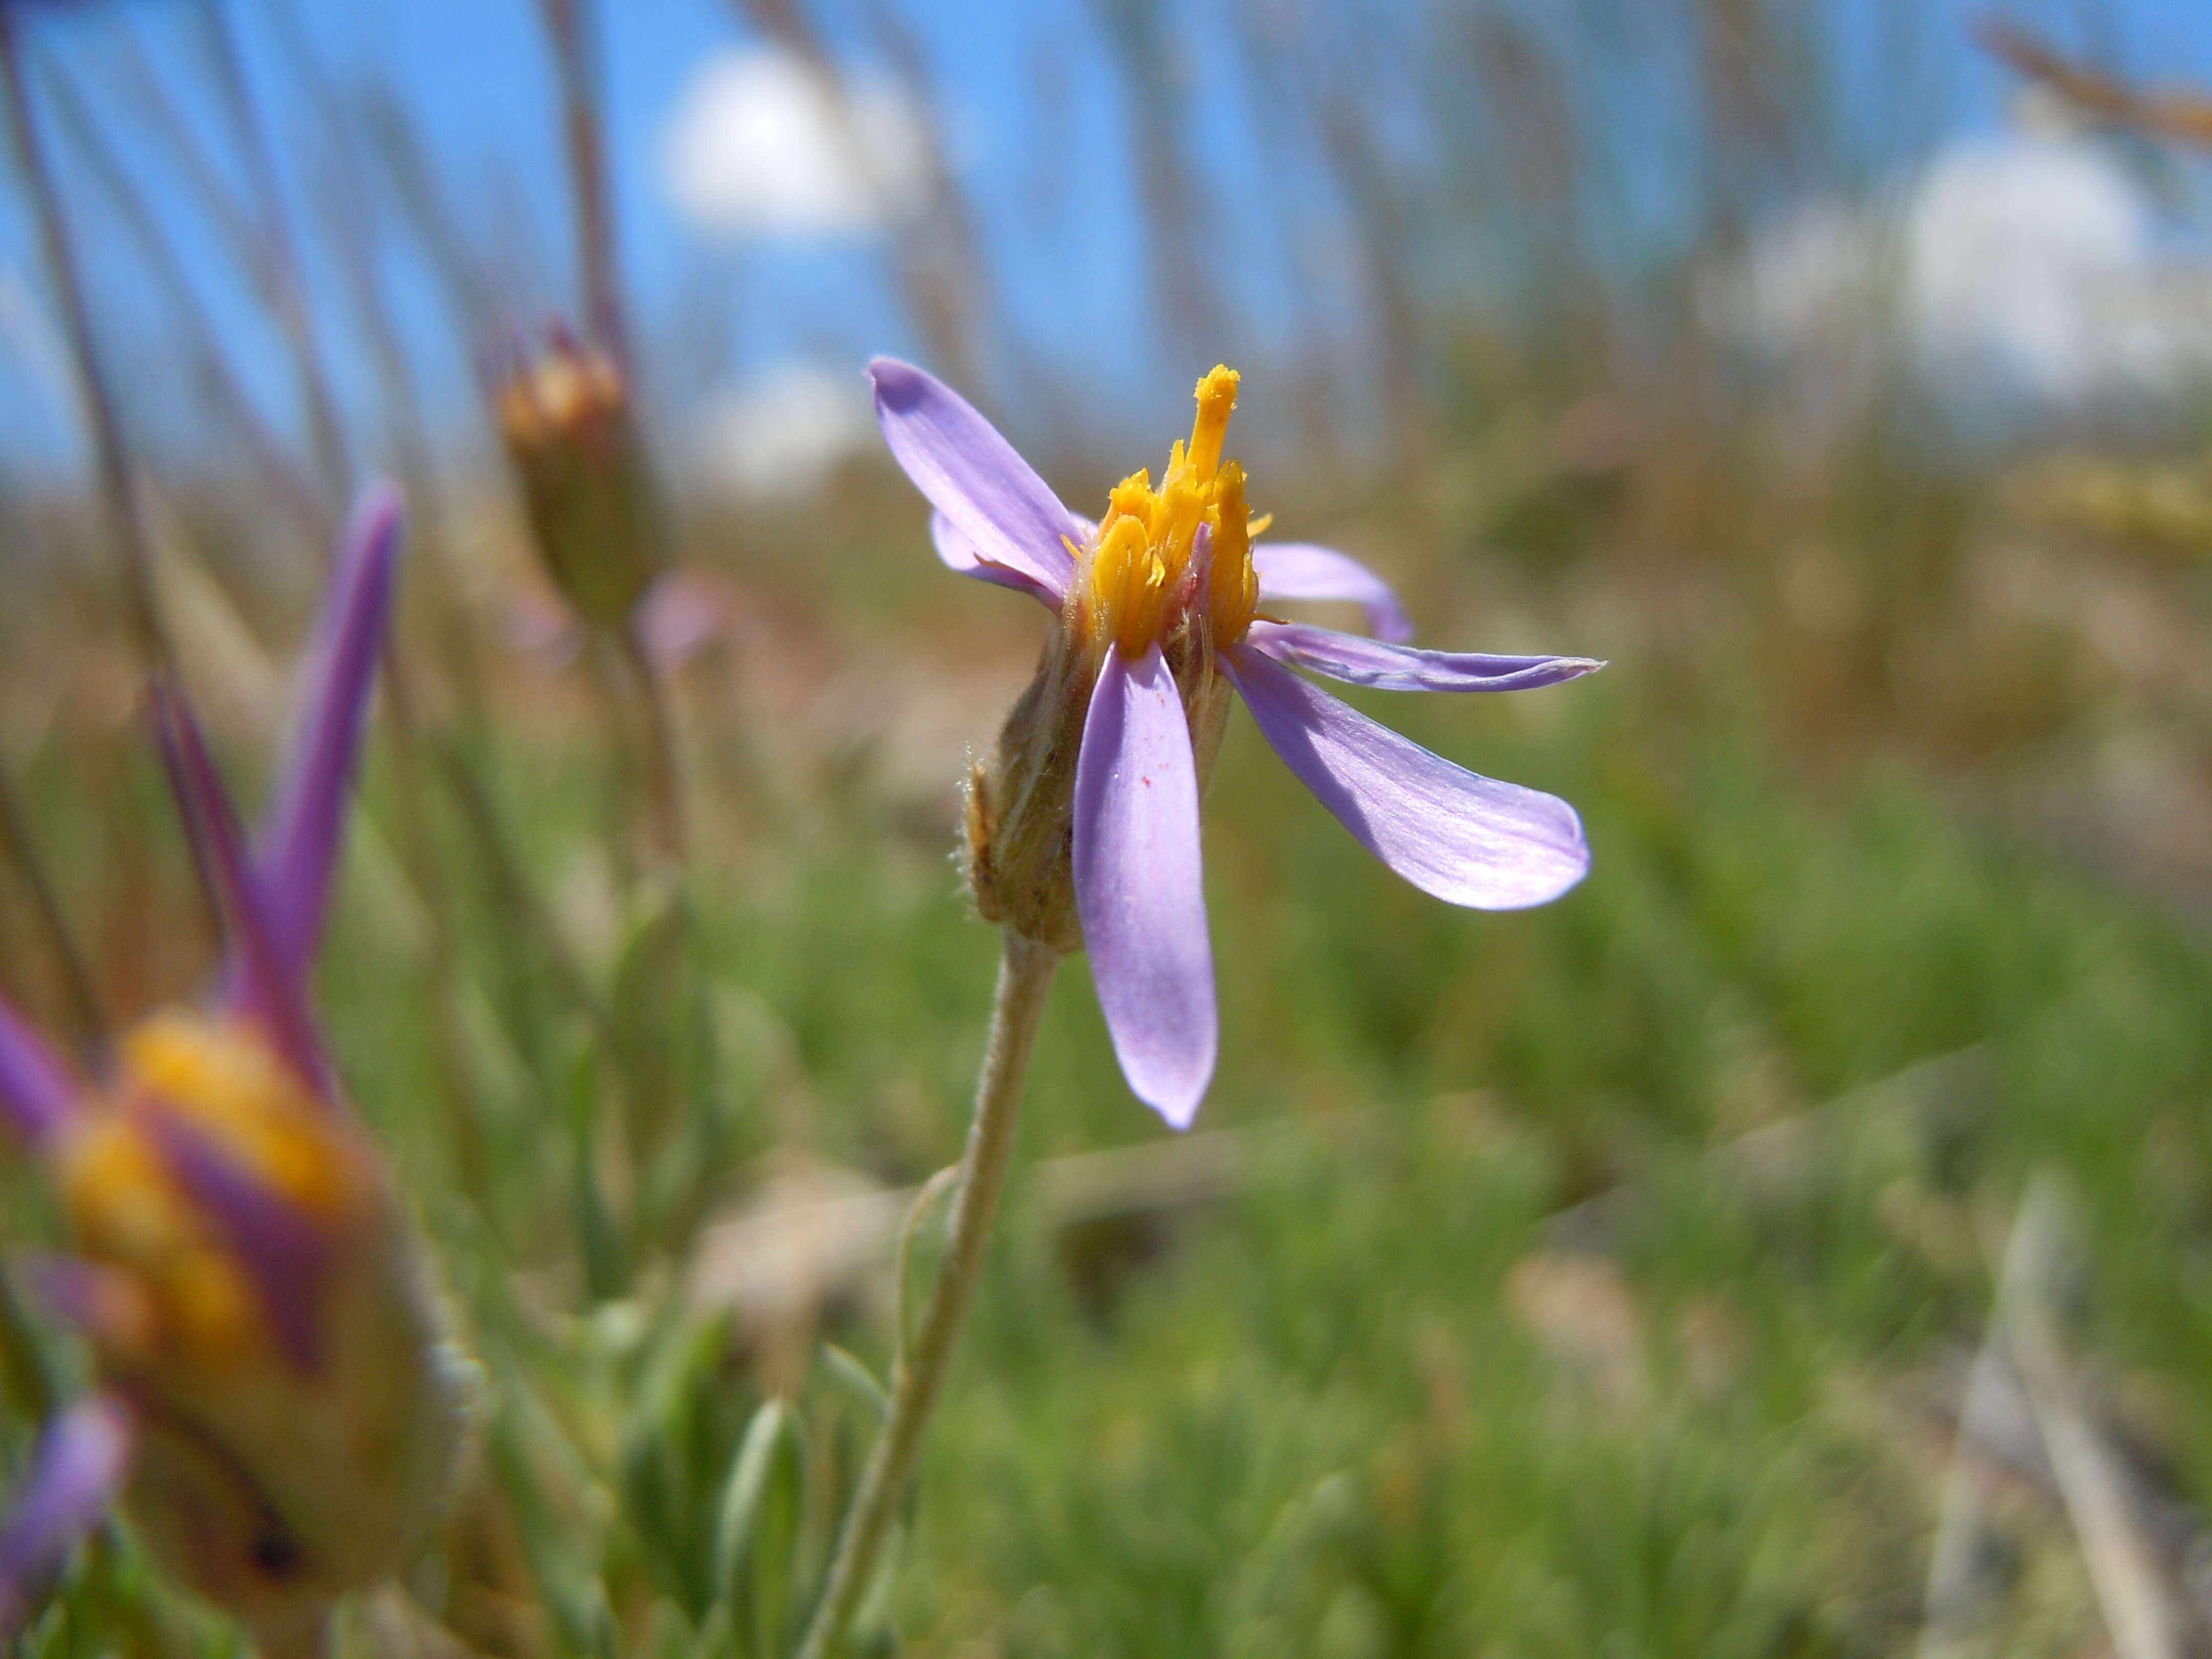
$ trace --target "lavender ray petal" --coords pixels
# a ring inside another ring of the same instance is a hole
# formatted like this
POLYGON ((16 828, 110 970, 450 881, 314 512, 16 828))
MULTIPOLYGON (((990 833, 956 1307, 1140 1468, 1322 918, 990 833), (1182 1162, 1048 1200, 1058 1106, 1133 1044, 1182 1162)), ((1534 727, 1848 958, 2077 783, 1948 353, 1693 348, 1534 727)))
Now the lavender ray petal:
POLYGON ((1449 653, 1421 649, 1302 624, 1255 620, 1247 635, 1247 643, 1269 657, 1350 684, 1384 690, 1454 692, 1500 692, 1537 689, 1582 677, 1606 665, 1598 659, 1568 657, 1449 653))
POLYGON ((347 794, 356 767, 394 586, 403 523, 404 498, 396 486, 379 483, 362 495, 342 540, 308 670, 301 726, 283 787, 261 844, 258 863, 270 950, 281 969, 303 981, 313 960, 345 822, 347 794))
POLYGON ((1097 991, 1121 1066, 1133 1091, 1178 1130, 1189 1127, 1212 1077, 1218 1042, 1214 982, 1203 890, 1198 787, 1189 732, 1174 678, 1156 644, 1136 663, 1111 649, 1089 706, 1078 763, 1073 807, 1072 877, 1097 991))
POLYGON ((1423 890, 1452 903, 1488 909, 1516 908, 1547 902, 1572 887, 1588 871, 1589 857, 1578 817, 1569 804, 1541 792, 1482 777, 1430 752, 1358 713, 1249 647, 1241 644, 1224 654, 1228 672, 1270 745, 1328 810, 1388 866, 1423 890))
POLYGON ((331 1260, 330 1243, 313 1221, 173 1112, 149 1113, 149 1127, 173 1175, 198 1205, 216 1219, 232 1250, 252 1279, 283 1352, 301 1374, 312 1376, 319 1370, 322 1348, 318 1305, 331 1260))
POLYGON ((134 1434, 129 1413, 118 1401, 105 1395, 96 1395, 70 1407, 50 1423, 40 1437, 29 1473, 0 1532, 0 1644, 11 1644, 32 1613, 40 1591, 59 1574, 76 1545, 97 1526, 120 1491, 127 1474, 134 1434))
POLYGON ((955 573, 1027 594, 1049 607, 1057 609, 1059 602, 1043 585, 1028 575, 984 558, 967 536, 942 513, 933 509, 931 519, 932 541, 941 561, 955 573))
POLYGON ((896 360, 878 357, 869 366, 878 422, 894 457, 923 495, 968 538, 980 559, 1030 578, 1058 604, 1073 577, 1074 562, 1062 539, 1081 538, 1083 525, 996 430, 957 394, 923 371, 896 360))
POLYGON ((70 1069, 31 1024, 11 1006, 0 998, 0 1112, 24 1139, 38 1145, 62 1127, 77 1111, 78 1089, 70 1069))
POLYGON ((1272 599, 1352 601, 1363 606, 1370 630, 1379 639, 1396 642, 1409 641, 1415 631, 1392 587, 1364 565, 1336 550, 1311 544, 1267 542, 1254 546, 1252 556, 1263 603, 1272 599))
POLYGON ((255 1020, 286 1059, 325 1098, 335 1098, 302 984, 284 969, 276 952, 263 908, 261 888, 247 860, 243 831, 216 771, 199 727, 181 691, 157 679, 150 692, 161 750, 201 876, 226 917, 233 952, 225 993, 231 1006, 255 1020))

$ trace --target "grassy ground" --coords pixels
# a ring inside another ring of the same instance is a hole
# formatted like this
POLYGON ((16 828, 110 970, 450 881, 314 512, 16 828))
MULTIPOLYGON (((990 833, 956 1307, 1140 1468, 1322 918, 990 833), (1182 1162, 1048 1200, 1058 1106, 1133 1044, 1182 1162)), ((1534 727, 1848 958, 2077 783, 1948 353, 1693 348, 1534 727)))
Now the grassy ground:
MULTIPOLYGON (((2013 1206, 2039 1170, 2063 1176, 2075 1231, 2064 1329, 2101 1423, 2156 1463, 2155 1492, 2185 1506, 2211 1491, 2212 951, 2163 892, 2127 887, 2021 829, 1995 763, 1934 765, 1920 728, 1846 705, 1896 741, 1807 734, 1821 674, 1854 653, 1748 650, 1720 623, 1684 650, 1619 623, 1650 578, 1616 569, 1499 611, 1510 628, 1619 659, 1598 679, 1518 700, 1358 699, 1395 726, 1480 769, 1562 793, 1583 812, 1595 872, 1565 902, 1525 915, 1477 916, 1429 902, 1372 863, 1240 723, 1208 800, 1208 887, 1223 1005, 1222 1068, 1200 1125, 1235 1173, 1202 1197, 1073 1223, 1035 1173, 1054 1159, 1169 1139, 1118 1078, 1080 960, 1064 968, 1045 1018, 1008 1216, 923 1471, 898 1579, 877 1613, 919 1653, 970 1656, 1760 1655, 1902 1653, 1916 1644, 1966 1363, 1983 1338, 2013 1206)), ((513 1653, 781 1652, 867 1431, 890 1339, 883 1298, 840 1279, 769 1338, 684 1299, 704 1223, 761 1195, 770 1171, 835 1167, 907 1188, 957 1157, 996 951, 948 860, 953 779, 1020 680, 1029 623, 1009 597, 863 581, 850 593, 784 577, 685 694, 702 855, 680 913, 617 896, 586 701, 514 716, 471 751, 502 824, 495 848, 441 793, 429 811, 456 969, 441 979, 428 911, 405 899, 409 784, 387 736, 323 988, 337 1052, 425 1218, 488 1378, 483 1453, 454 1520, 396 1602, 365 1606, 345 1639, 365 1653, 437 1621, 478 1650, 513 1653), (756 1430, 770 1492, 732 1540, 731 1472, 756 1430), (497 871, 520 871, 589 988, 580 998, 497 871)), ((2008 1653, 2077 1654, 2101 1641, 2098 1601, 2058 1491, 2031 1468, 1989 1485, 1984 1638, 2008 1653)), ((89 1653, 169 1607, 123 1554, 85 1566, 33 1647, 89 1653)), ((32 775, 47 839, 89 849, 121 806, 161 821, 143 770, 94 777, 46 750, 32 775)), ((165 828, 135 854, 165 929, 161 961, 111 963, 109 981, 178 995, 204 957, 165 828)), ((65 862, 74 903, 103 915, 117 902, 113 854, 65 862)), ((1446 568, 1413 579, 1463 619, 1490 589, 1446 568)), ((574 674, 532 668, 550 696, 577 696, 574 674)))

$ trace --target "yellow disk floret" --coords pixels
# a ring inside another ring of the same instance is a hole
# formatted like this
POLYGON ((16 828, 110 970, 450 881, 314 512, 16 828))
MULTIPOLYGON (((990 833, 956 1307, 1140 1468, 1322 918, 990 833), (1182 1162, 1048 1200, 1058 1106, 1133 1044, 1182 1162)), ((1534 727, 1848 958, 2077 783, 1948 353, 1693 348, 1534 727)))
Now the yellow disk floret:
POLYGON ((1241 465, 1232 460, 1219 469, 1206 605, 1216 648, 1224 648, 1243 637, 1254 618, 1258 601, 1259 581, 1250 555, 1251 532, 1244 496, 1244 476, 1241 465))
POLYGON ((258 1351, 267 1334, 256 1294, 221 1224, 177 1179, 160 1144, 158 1122, 164 1117, 188 1130, 312 1224, 337 1231, 374 1200, 378 1177, 365 1148, 345 1123, 249 1025, 177 1012, 154 1015, 124 1039, 115 1095, 72 1136, 59 1158, 59 1188, 82 1253, 95 1263, 120 1271, 143 1291, 153 1320, 147 1339, 184 1358, 210 1365, 241 1359, 258 1351))
POLYGON ((1198 406, 1188 454, 1189 465, 1201 476, 1211 477, 1220 465, 1227 424, 1237 401, 1240 376, 1224 365, 1217 365, 1196 386, 1194 393, 1198 406))
POLYGON ((1160 635, 1167 611, 1169 566, 1149 543, 1144 524, 1135 518, 1121 518, 1103 528, 1090 576, 1097 630, 1101 636, 1110 637, 1127 655, 1139 656, 1160 635))
POLYGON ((249 1026, 170 1012, 152 1016, 127 1036, 122 1048, 122 1072, 131 1090, 186 1122, 213 1146, 310 1218, 332 1221, 346 1210, 362 1189, 364 1174, 356 1146, 327 1103, 317 1097, 290 1066, 249 1026))
POLYGON ((1239 376, 1224 366, 1217 366, 1195 387, 1197 410, 1190 441, 1173 445, 1166 470, 1157 489, 1144 470, 1115 485, 1090 556, 1086 582, 1091 635, 1135 657, 1165 638, 1194 611, 1203 613, 1216 649, 1235 643, 1250 625, 1257 599, 1242 467, 1221 459, 1226 428, 1237 401, 1239 376), (1209 529, 1211 554, 1206 570, 1193 571, 1200 526, 1209 529))
POLYGON ((95 1326, 93 1334, 109 1342, 122 1340, 137 1351, 122 1358, 145 1358, 155 1349, 203 1364, 222 1364, 258 1351, 262 1331, 251 1285, 189 1197, 180 1190, 144 1128, 118 1111, 90 1121, 67 1146, 61 1164, 61 1192, 81 1252, 93 1262, 119 1270, 129 1290, 130 1321, 95 1326))

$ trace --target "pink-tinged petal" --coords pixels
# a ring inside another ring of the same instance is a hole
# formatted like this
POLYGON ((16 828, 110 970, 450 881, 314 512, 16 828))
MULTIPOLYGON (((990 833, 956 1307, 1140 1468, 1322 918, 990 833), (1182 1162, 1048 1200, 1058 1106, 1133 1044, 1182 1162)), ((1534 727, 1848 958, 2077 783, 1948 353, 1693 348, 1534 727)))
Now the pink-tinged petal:
POLYGON ((922 370, 890 358, 878 358, 869 366, 878 422, 894 457, 923 495, 967 538, 979 559, 1034 580, 1058 605, 1073 575, 1074 562, 1062 539, 1080 538, 1082 525, 1002 436, 957 393, 922 370))
POLYGON ((1455 692, 1496 692, 1532 690, 1579 678, 1605 666, 1601 660, 1580 658, 1449 653, 1420 649, 1306 625, 1255 621, 1246 637, 1250 647, 1279 661, 1308 669, 1346 683, 1383 690, 1455 692))
POLYGON ((244 835, 212 763, 199 727, 180 691, 157 680, 149 690, 161 747, 201 877, 225 919, 232 952, 225 993, 230 1006, 254 1020, 301 1076, 327 1098, 331 1084, 299 977, 287 970, 276 953, 265 915, 259 882, 247 861, 244 835))
POLYGON ((1443 759, 1368 719, 1246 645, 1226 653, 1227 671, 1272 748, 1330 811, 1389 867, 1424 890, 1449 902, 1488 909, 1516 908, 1547 902, 1572 887, 1587 872, 1589 857, 1577 816, 1565 802, 1538 791, 1482 777, 1443 759))
POLYGON ((357 760, 394 585, 404 505, 398 488, 381 483, 362 495, 342 540, 307 674, 307 690, 296 744, 257 860, 270 947, 279 969, 304 981, 316 951, 346 818, 347 797, 357 760))
POLYGON ((1370 630, 1380 639, 1401 643, 1412 638, 1414 629, 1392 588, 1366 566, 1336 550, 1318 545, 1266 542, 1255 546, 1251 553, 1263 603, 1276 599, 1349 601, 1363 606, 1370 630))
POLYGON ((149 1340, 151 1313, 144 1285, 126 1272, 68 1255, 29 1252, 12 1257, 7 1271, 19 1277, 41 1308, 97 1342, 112 1343, 122 1348, 142 1345, 149 1340))
POLYGON ((1028 575, 985 559, 968 537, 941 512, 932 510, 931 538, 940 561, 957 574, 1028 594, 1046 605, 1057 609, 1059 602, 1045 586, 1028 575))
POLYGON ((3 1000, 0 1000, 0 1115, 10 1122, 23 1139, 35 1145, 46 1140, 66 1123, 77 1110, 78 1088, 68 1066, 27 1021, 3 1000))
POLYGON ((1073 807, 1072 868, 1078 908, 1097 991, 1121 1066, 1133 1091, 1178 1130, 1189 1127, 1210 1080, 1216 1058, 1218 1031, 1213 973, 1203 892, 1198 786, 1188 727, 1173 677, 1157 644, 1136 662, 1111 649, 1090 702, 1078 762, 1073 807))
POLYGON ((631 623, 636 637, 653 661, 665 672, 675 673, 702 651, 726 641, 735 623, 733 594, 726 577, 690 567, 668 570, 651 584, 636 605, 631 623))
POLYGON ((133 1433, 130 1415, 119 1401, 97 1395, 70 1407, 50 1423, 40 1437, 28 1475, 0 1533, 0 1644, 11 1644, 35 1610, 38 1599, 62 1571, 77 1544, 99 1524, 118 1494, 128 1472, 133 1433))
POLYGON ((314 1222, 173 1112, 149 1113, 147 1123, 173 1177, 216 1221, 235 1257, 254 1284, 280 1346, 302 1375, 314 1376, 322 1360, 319 1302, 329 1268, 331 1245, 314 1222))

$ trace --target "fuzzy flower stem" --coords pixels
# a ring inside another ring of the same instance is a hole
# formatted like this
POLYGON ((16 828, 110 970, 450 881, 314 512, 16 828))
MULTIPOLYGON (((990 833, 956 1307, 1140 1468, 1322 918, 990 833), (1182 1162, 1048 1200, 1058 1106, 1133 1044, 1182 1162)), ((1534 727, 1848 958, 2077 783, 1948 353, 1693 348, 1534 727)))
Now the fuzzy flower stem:
POLYGON ((1020 1100, 1038 1020, 1060 953, 1008 928, 993 1016, 950 1230, 947 1253, 916 1334, 895 1366, 890 1408, 843 1527, 824 1591, 798 1659, 830 1659, 874 1578, 878 1551, 911 1476, 935 1402, 976 1286, 1008 1168, 1020 1100))
POLYGON ((4 82, 7 120, 16 159, 33 200, 42 252, 56 289, 93 434, 101 485, 122 562, 123 574, 132 622, 147 662, 158 672, 173 675, 174 658, 155 595, 151 538, 143 518, 119 417, 94 343, 77 256, 29 100, 29 88, 21 64, 18 19, 13 9, 0 5, 0 82, 4 82))

